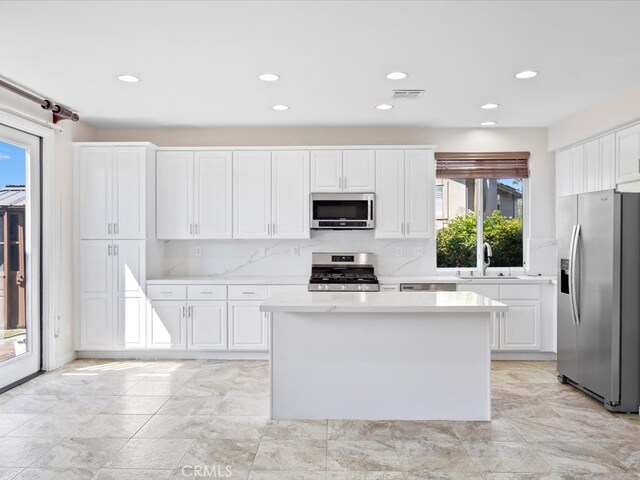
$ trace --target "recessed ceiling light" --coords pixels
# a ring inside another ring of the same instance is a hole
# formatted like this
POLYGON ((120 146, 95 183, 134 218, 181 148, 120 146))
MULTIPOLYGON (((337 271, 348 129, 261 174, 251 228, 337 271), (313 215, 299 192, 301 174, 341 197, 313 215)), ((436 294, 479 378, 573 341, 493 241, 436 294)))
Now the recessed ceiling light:
POLYGON ((376 109, 381 110, 389 110, 393 108, 393 105, 387 104, 380 104, 376 106, 376 109))
POLYGON ((405 79, 408 75, 408 74, 404 72, 396 71, 398 72, 392 72, 386 75, 387 80, 388 79, 394 80, 398 80, 405 79))
POLYGON ((118 80, 129 83, 135 83, 141 81, 140 77, 130 74, 122 74, 117 77, 118 80))
POLYGON ((525 70, 515 74, 515 77, 519 79, 529 79, 534 77, 538 75, 538 71, 529 70, 525 70))
POLYGON ((289 107, 285 105, 275 105, 271 108, 274 110, 279 111, 285 111, 289 109, 289 107))
POLYGON ((484 121, 479 125, 484 126, 492 126, 497 124, 497 122, 495 121, 484 121))
POLYGON ((486 110, 498 108, 499 106, 498 104, 494 103, 488 103, 481 105, 480 109, 486 109, 486 110))
POLYGON ((279 80, 280 76, 276 74, 272 73, 264 73, 258 76, 258 78, 263 81, 270 82, 279 80))

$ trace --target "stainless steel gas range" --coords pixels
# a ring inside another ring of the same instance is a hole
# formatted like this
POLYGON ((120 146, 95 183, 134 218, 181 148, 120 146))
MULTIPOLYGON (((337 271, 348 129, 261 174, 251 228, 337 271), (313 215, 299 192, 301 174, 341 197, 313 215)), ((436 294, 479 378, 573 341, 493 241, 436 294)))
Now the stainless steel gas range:
POLYGON ((312 269, 308 291, 339 291, 352 292, 379 291, 379 282, 374 273, 373 260, 373 253, 350 253, 322 252, 312 254, 312 269))

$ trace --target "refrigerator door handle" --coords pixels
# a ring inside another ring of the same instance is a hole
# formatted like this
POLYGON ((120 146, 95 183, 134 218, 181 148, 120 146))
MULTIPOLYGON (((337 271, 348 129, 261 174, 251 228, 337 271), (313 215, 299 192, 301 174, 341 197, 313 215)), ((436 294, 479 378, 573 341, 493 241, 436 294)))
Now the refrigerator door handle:
POLYGON ((571 306, 575 324, 580 326, 579 297, 579 291, 580 285, 576 273, 576 266, 578 259, 578 251, 580 238, 581 224, 574 225, 574 231, 572 239, 570 258, 570 276, 571 306))

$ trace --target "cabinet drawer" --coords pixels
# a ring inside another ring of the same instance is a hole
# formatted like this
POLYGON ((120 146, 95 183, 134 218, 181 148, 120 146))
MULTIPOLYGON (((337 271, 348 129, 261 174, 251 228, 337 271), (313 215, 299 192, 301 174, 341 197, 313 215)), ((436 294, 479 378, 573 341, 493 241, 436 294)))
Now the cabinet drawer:
POLYGON ((264 285, 234 285, 228 287, 228 296, 230 300, 265 300, 268 296, 268 286, 264 285))
POLYGON ((269 286, 269 295, 272 295, 276 293, 286 292, 291 293, 291 292, 296 293, 304 293, 308 291, 308 285, 279 285, 275 286, 269 286))
POLYGON ((148 285, 147 290, 147 295, 150 300, 183 300, 187 298, 187 290, 186 285, 148 285))
POLYGON ((187 288, 187 298, 190 300, 226 300, 227 296, 227 291, 226 286, 220 285, 189 285, 187 288))
POLYGON ((381 292, 395 292, 399 291, 399 285, 397 284, 383 284, 379 286, 381 292))
POLYGON ((498 285, 480 285, 462 284, 458 284, 457 289, 459 291, 466 291, 473 292, 486 297, 498 300, 500 292, 498 285))
POLYGON ((500 299, 531 299, 535 300, 540 299, 540 285, 500 285, 500 299))

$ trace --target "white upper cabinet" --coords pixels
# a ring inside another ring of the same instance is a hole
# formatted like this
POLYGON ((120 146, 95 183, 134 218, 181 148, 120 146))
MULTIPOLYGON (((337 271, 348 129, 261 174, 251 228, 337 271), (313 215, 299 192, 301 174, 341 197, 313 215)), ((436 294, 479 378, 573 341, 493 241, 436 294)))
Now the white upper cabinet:
POLYGON ((570 149, 571 173, 572 191, 574 194, 585 193, 585 181, 584 158, 584 145, 578 145, 570 149))
POLYGON ((376 152, 376 220, 375 234, 376 238, 404 238, 405 208, 405 180, 404 169, 405 163, 403 150, 382 150, 376 152))
POLYGON ((112 237, 112 209, 113 199, 112 176, 112 149, 108 147, 81 147, 78 162, 78 174, 80 229, 80 239, 103 239, 112 237))
POLYGON ((584 192, 591 192, 600 190, 601 178, 600 173, 599 150, 599 141, 596 139, 584 144, 583 155, 584 179, 584 192))
POLYGON ((309 166, 310 160, 308 151, 277 151, 272 153, 272 215, 271 238, 310 238, 309 217, 309 166))
POLYGON ((324 150, 311 152, 311 192, 375 192, 375 156, 373 150, 324 150))
POLYGON ((614 189, 616 186, 615 160, 616 156, 616 150, 615 134, 610 134, 599 139, 599 159, 600 183, 599 190, 603 190, 614 189))
POLYGON ((233 154, 233 238, 270 238, 271 232, 271 151, 240 151, 233 154))
POLYGON ((78 162, 79 226, 81 239, 105 239, 109 238, 140 239, 145 238, 145 196, 146 147, 101 147, 81 146, 79 153, 78 162))
POLYGON ((346 192, 375 192, 375 156, 373 150, 347 150, 343 152, 343 190, 346 192))
POLYGON ((435 169, 434 152, 430 150, 405 150, 405 238, 428 238, 434 236, 435 220, 435 169))
POLYGON ((194 162, 194 195, 193 208, 194 216, 193 220, 195 237, 206 239, 225 239, 232 238, 232 152, 196 152, 194 162))
POLYGON ((157 153, 156 168, 156 233, 158 239, 183 239, 192 238, 194 234, 193 217, 193 152, 174 151, 163 151, 157 153))
POLYGON ((316 192, 339 192, 343 190, 343 182, 342 165, 343 153, 339 150, 324 150, 320 151, 311 151, 311 191, 316 192))
POLYGON ((572 183, 570 149, 557 152, 556 157, 556 196, 562 196, 571 195, 573 192, 573 187, 572 183))
POLYGON ((232 238, 232 153, 223 151, 162 151, 157 153, 157 239, 187 239, 191 238, 210 239, 232 238))
POLYGON ((114 147, 113 152, 113 204, 112 227, 115 238, 126 239, 144 239, 146 234, 145 200, 146 192, 146 152, 144 147, 114 147))
POLYGON ((640 125, 636 125, 620 131, 616 132, 617 154, 617 183, 623 183, 640 180, 640 125))

